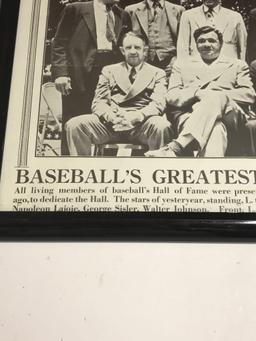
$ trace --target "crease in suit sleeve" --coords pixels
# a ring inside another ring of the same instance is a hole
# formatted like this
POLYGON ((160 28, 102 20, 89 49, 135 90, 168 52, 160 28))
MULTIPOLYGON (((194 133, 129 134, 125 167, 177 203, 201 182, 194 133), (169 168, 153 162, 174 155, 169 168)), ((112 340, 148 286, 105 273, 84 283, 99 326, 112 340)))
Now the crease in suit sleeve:
POLYGON ((234 89, 224 91, 229 97, 231 99, 238 103, 247 104, 253 104, 255 101, 255 91, 254 91, 252 82, 250 77, 250 73, 248 65, 244 62, 240 61, 239 65, 238 63, 237 74, 236 85, 234 89))
POLYGON ((52 43, 51 59, 52 63, 52 76, 53 80, 59 77, 65 76, 69 76, 68 67, 68 59, 67 52, 68 44, 77 18, 75 6, 71 4, 65 7, 62 13, 61 18, 59 22, 55 36, 52 43))
POLYGON ((239 57, 241 60, 245 60, 246 55, 247 39, 247 31, 243 18, 239 12, 238 14, 238 21, 236 29, 237 31, 238 42, 239 46, 238 45, 239 53, 239 57))
POLYGON ((109 81, 109 76, 108 71, 104 67, 99 78, 98 84, 95 91, 95 95, 92 104, 92 113, 100 117, 104 115, 112 112, 112 109, 110 104, 111 102, 111 91, 109 81))
POLYGON ((177 58, 186 58, 190 55, 190 51, 191 37, 190 38, 191 32, 189 18, 186 11, 184 11, 181 16, 180 20, 179 31, 177 42, 177 58))
POLYGON ((180 64, 177 62, 175 62, 173 68, 169 83, 169 86, 166 99, 167 99, 167 103, 171 106, 178 108, 181 108, 188 105, 192 104, 196 101, 195 96, 195 91, 199 89, 199 87, 197 86, 191 86, 187 88, 184 88, 181 71, 180 64))

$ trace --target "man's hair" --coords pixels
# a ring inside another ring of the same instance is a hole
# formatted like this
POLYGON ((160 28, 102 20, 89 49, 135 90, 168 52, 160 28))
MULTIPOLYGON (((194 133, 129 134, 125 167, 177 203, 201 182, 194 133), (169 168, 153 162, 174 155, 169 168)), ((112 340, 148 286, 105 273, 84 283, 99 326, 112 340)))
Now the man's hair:
POLYGON ((211 32, 215 32, 217 35, 220 43, 223 44, 223 36, 221 32, 215 28, 211 26, 204 26, 195 30, 194 34, 194 38, 197 43, 198 38, 203 34, 206 34, 211 32))
POLYGON ((128 37, 135 37, 141 39, 144 43, 144 45, 148 45, 148 40, 143 35, 136 33, 132 31, 130 31, 126 33, 122 36, 121 42, 120 46, 121 45, 122 47, 124 39, 128 37))

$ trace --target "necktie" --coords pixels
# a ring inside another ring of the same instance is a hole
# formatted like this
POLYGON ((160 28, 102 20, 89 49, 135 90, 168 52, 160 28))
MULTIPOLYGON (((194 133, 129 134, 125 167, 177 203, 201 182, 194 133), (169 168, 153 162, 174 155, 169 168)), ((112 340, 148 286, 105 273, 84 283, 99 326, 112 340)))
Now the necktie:
POLYGON ((114 27, 115 27, 114 16, 110 6, 106 6, 107 14, 106 31, 106 37, 108 41, 113 43, 115 44, 117 43, 116 38, 114 27))
POLYGON ((161 7, 160 1, 158 0, 153 0, 153 8, 160 7, 161 7))
POLYGON ((158 1, 160 0, 153 0, 153 5, 154 15, 154 19, 157 15, 159 10, 160 10, 161 6, 160 2, 158 1))
POLYGON ((136 78, 136 72, 137 74, 135 67, 132 67, 129 75, 129 79, 131 83, 132 84, 133 84, 136 78))

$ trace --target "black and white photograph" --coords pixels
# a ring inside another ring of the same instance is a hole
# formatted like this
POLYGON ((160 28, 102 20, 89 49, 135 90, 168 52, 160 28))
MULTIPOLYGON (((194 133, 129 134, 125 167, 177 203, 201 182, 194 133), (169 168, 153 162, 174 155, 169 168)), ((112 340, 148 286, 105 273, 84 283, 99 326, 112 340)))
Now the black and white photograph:
POLYGON ((255 157, 256 130, 255 89, 255 64, 253 55, 256 48, 253 23, 253 1, 222 1, 218 0, 190 1, 145 0, 141 1, 115 0, 71 1, 50 0, 48 7, 48 21, 46 33, 36 156, 124 157, 192 158, 201 157, 255 157))
POLYGON ((183 1, 153 0, 131 1, 119 0, 67 1, 21 0, 13 67, 3 160, 0 197, 0 211, 29 212, 130 212, 200 214, 219 213, 225 216, 233 214, 256 214, 256 171, 255 167, 256 145, 256 120, 255 89, 256 79, 255 8, 254 1, 187 0, 183 1))

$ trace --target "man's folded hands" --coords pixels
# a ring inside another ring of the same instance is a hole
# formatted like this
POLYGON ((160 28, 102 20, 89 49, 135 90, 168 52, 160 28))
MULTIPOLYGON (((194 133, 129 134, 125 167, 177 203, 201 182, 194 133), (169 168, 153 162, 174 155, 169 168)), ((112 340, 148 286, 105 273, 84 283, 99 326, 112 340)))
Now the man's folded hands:
POLYGON ((115 131, 125 131, 133 129, 137 123, 141 123, 144 119, 144 116, 142 112, 138 111, 127 111, 122 108, 118 108, 117 110, 109 112, 104 115, 104 118, 106 122, 112 123, 112 129, 115 131))

